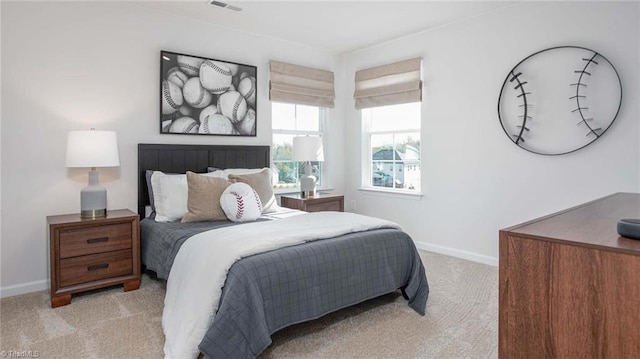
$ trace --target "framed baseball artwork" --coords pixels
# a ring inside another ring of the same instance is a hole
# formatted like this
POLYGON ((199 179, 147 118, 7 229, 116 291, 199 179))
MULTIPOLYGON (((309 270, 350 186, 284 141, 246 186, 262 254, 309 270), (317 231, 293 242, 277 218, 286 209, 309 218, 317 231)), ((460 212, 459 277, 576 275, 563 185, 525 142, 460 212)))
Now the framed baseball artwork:
POLYGON ((548 48, 536 52, 524 58, 509 71, 503 83, 498 100, 498 118, 505 133, 512 142, 524 150, 541 155, 563 155, 580 150, 602 137, 613 124, 621 109, 623 88, 620 76, 614 66, 602 53, 583 47, 566 45, 548 48))
POLYGON ((231 136, 256 136, 257 108, 256 104, 257 78, 257 67, 243 64, 165 51, 161 51, 160 102, 160 134, 216 135, 231 136))

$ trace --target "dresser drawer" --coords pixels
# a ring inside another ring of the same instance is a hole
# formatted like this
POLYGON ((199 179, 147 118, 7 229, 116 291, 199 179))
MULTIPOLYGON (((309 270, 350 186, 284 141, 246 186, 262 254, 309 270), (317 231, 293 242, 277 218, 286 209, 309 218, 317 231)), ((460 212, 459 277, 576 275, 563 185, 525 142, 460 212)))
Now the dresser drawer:
POLYGON ((132 245, 131 240, 132 231, 130 222, 120 224, 104 225, 94 227, 64 230, 60 232, 60 258, 68 258, 72 257, 105 252, 126 249, 130 249, 132 245))
POLYGON ((112 252, 95 254, 64 259, 60 260, 60 286, 64 287, 96 280, 131 274, 133 273, 132 256, 132 251, 129 249, 112 252))

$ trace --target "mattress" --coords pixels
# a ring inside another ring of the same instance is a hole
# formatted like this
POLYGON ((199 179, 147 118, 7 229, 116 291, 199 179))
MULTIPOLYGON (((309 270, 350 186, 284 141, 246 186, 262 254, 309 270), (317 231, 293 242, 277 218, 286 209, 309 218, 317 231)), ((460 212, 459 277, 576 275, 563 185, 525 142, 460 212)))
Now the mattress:
POLYGON ((217 221, 186 223, 176 222, 169 222, 161 223, 145 217, 140 223, 141 245, 141 256, 142 262, 146 269, 155 272, 158 278, 164 279, 168 279, 171 267, 180 248, 187 239, 196 234, 213 229, 242 224, 229 221, 217 221))

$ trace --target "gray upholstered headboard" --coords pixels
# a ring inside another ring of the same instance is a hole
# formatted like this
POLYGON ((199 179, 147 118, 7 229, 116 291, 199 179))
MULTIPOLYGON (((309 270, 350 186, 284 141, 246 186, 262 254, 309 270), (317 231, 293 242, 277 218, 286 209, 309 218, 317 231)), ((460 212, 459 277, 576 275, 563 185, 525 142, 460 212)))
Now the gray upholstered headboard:
POLYGON ((270 146, 236 146, 214 145, 187 145, 165 144, 138 144, 138 213, 142 219, 145 215, 145 207, 150 204, 145 174, 146 170, 156 170, 168 173, 185 173, 189 171, 203 173, 207 171, 207 167, 214 167, 222 169, 231 168, 255 168, 270 167, 270 146))

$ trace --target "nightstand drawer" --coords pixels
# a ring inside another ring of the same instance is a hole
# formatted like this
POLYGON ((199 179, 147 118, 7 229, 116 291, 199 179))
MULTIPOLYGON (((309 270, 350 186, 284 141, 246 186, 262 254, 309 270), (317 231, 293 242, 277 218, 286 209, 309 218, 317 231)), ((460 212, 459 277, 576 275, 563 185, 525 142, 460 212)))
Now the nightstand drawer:
POLYGON ((340 202, 336 201, 331 201, 333 202, 315 203, 308 203, 306 206, 305 211, 309 212, 330 211, 341 211, 341 209, 340 202))
POLYGON ((281 195, 281 203, 282 207, 296 209, 308 212, 331 211, 337 211, 341 212, 344 211, 344 195, 328 194, 319 194, 314 197, 302 198, 298 196, 288 195, 281 195))
POLYGON ((112 252, 88 255, 60 260, 60 286, 64 287, 96 280, 131 274, 133 273, 132 262, 132 251, 130 249, 112 252))
POLYGON ((60 232, 60 258, 66 258, 125 249, 130 249, 132 245, 131 240, 132 231, 130 222, 121 224, 107 225, 85 228, 64 230, 60 232))

